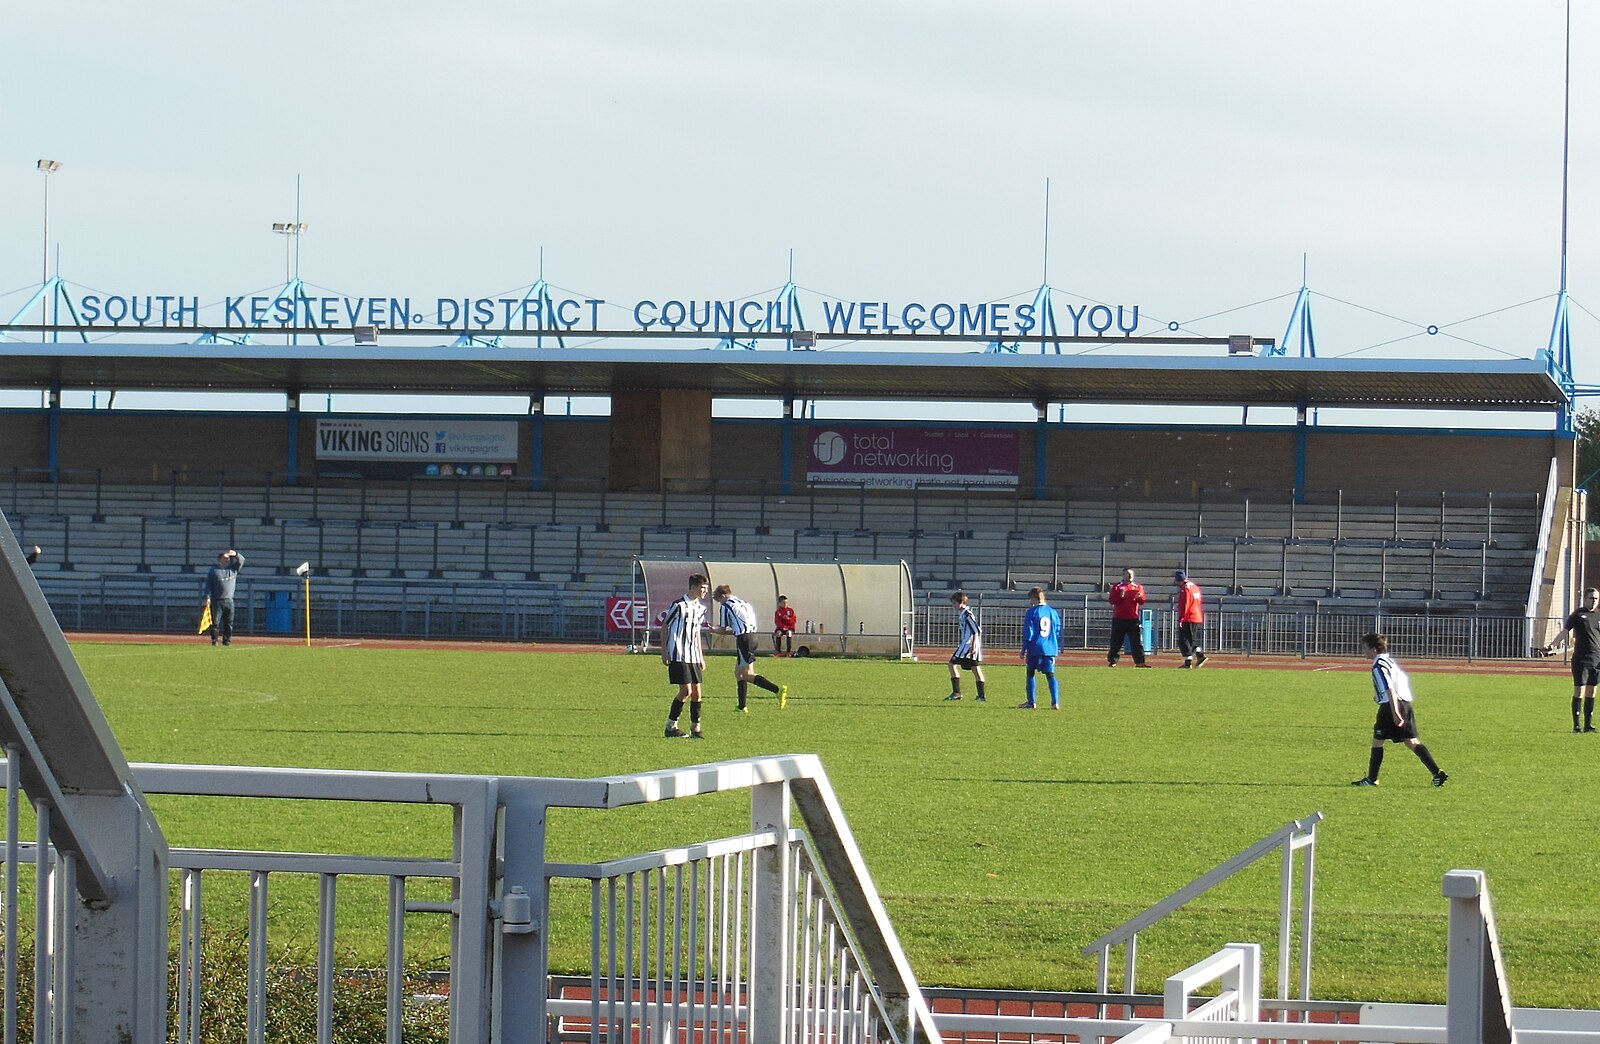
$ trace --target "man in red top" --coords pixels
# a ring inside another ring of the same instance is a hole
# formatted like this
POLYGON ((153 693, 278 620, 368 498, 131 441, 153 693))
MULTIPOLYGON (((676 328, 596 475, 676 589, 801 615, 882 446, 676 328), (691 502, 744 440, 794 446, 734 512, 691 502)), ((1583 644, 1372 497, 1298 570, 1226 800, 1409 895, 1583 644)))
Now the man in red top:
POLYGON ((1179 589, 1178 599, 1179 621, 1177 638, 1178 648, 1183 657, 1182 668, 1201 667, 1209 659, 1202 649, 1204 616, 1202 588, 1188 579, 1184 570, 1174 572, 1173 578, 1179 589))
POLYGON ((774 615, 774 627, 773 638, 775 655, 793 655, 793 635, 796 629, 797 619, 795 610, 789 607, 787 597, 779 594, 774 615), (783 648, 786 641, 787 649, 783 648))
POLYGON ((1108 654, 1108 666, 1115 667, 1120 657, 1125 640, 1131 639, 1131 648, 1136 667, 1147 667, 1142 635, 1142 606, 1147 600, 1144 588, 1136 582, 1134 569, 1124 569, 1123 581, 1112 588, 1108 598, 1112 607, 1111 636, 1108 654))

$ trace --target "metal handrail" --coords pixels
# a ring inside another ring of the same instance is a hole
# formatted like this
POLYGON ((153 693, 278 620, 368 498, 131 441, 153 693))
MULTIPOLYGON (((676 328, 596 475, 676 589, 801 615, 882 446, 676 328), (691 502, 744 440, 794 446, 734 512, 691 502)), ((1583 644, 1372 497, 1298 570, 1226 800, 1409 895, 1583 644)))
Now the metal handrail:
POLYGON ((1138 934, 1276 849, 1283 849, 1280 904, 1279 997, 1286 997, 1291 948, 1293 853, 1303 847, 1307 849, 1302 891, 1301 940, 1301 999, 1310 999, 1310 980, 1315 832, 1325 815, 1319 810, 1302 819, 1295 819, 1084 947, 1083 955, 1099 958, 1098 992, 1109 993, 1109 965, 1111 949, 1126 944, 1124 990, 1131 995, 1135 989, 1138 934))

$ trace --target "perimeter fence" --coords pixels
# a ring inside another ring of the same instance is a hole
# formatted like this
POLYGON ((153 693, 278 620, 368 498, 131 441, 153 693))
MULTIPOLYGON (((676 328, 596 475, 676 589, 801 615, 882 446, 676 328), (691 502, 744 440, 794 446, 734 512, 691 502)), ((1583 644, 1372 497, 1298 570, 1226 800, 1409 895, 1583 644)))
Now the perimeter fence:
MULTIPOLYGON (((318 638, 406 638, 428 640, 541 641, 628 645, 630 631, 618 628, 618 604, 630 598, 628 592, 571 594, 557 587, 519 582, 316 578, 311 582, 312 634, 318 638)), ((1208 612, 1204 647, 1213 654, 1314 657, 1354 655, 1361 635, 1374 630, 1390 636, 1392 650, 1404 658, 1474 660, 1522 659, 1560 630, 1561 620, 1456 611, 1247 604, 1231 609, 1226 601, 1208 612)), ((38 578, 63 631, 197 634, 200 605, 199 577, 114 576, 80 577, 41 574, 38 578)), ((305 586, 290 578, 247 579, 239 579, 235 628, 241 636, 303 636, 305 586)), ((1062 643, 1064 650, 1105 650, 1110 638, 1110 610, 1096 594, 1053 599, 1063 618, 1062 643)), ((1026 599, 1010 593, 973 596, 988 649, 1020 649, 1026 599)), ((923 595, 916 604, 913 637, 917 646, 950 647, 956 643, 956 614, 943 596, 923 595)), ((1176 612, 1165 606, 1151 609, 1152 651, 1157 656, 1176 647, 1176 612)), ((837 654, 839 635, 800 633, 794 643, 812 655, 837 654)))

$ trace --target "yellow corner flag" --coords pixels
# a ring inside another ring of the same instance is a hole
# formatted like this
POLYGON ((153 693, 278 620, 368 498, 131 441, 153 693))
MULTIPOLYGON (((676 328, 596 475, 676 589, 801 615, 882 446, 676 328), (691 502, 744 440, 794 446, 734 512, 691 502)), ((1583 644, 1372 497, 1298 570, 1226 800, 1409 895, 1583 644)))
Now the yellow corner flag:
POLYGON ((211 606, 208 598, 203 604, 202 614, 200 619, 198 633, 204 634, 213 627, 213 620, 211 606))

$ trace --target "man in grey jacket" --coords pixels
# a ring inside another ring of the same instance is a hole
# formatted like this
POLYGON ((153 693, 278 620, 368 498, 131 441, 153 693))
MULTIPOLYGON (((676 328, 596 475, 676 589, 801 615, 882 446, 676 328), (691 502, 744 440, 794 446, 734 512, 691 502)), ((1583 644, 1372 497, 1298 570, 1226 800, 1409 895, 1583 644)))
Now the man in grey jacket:
POLYGON ((220 637, 222 646, 230 645, 233 633, 234 601, 236 580, 245 563, 244 557, 235 550, 230 549, 218 556, 217 563, 209 570, 205 580, 206 596, 210 603, 213 622, 210 634, 212 644, 216 645, 220 637))

